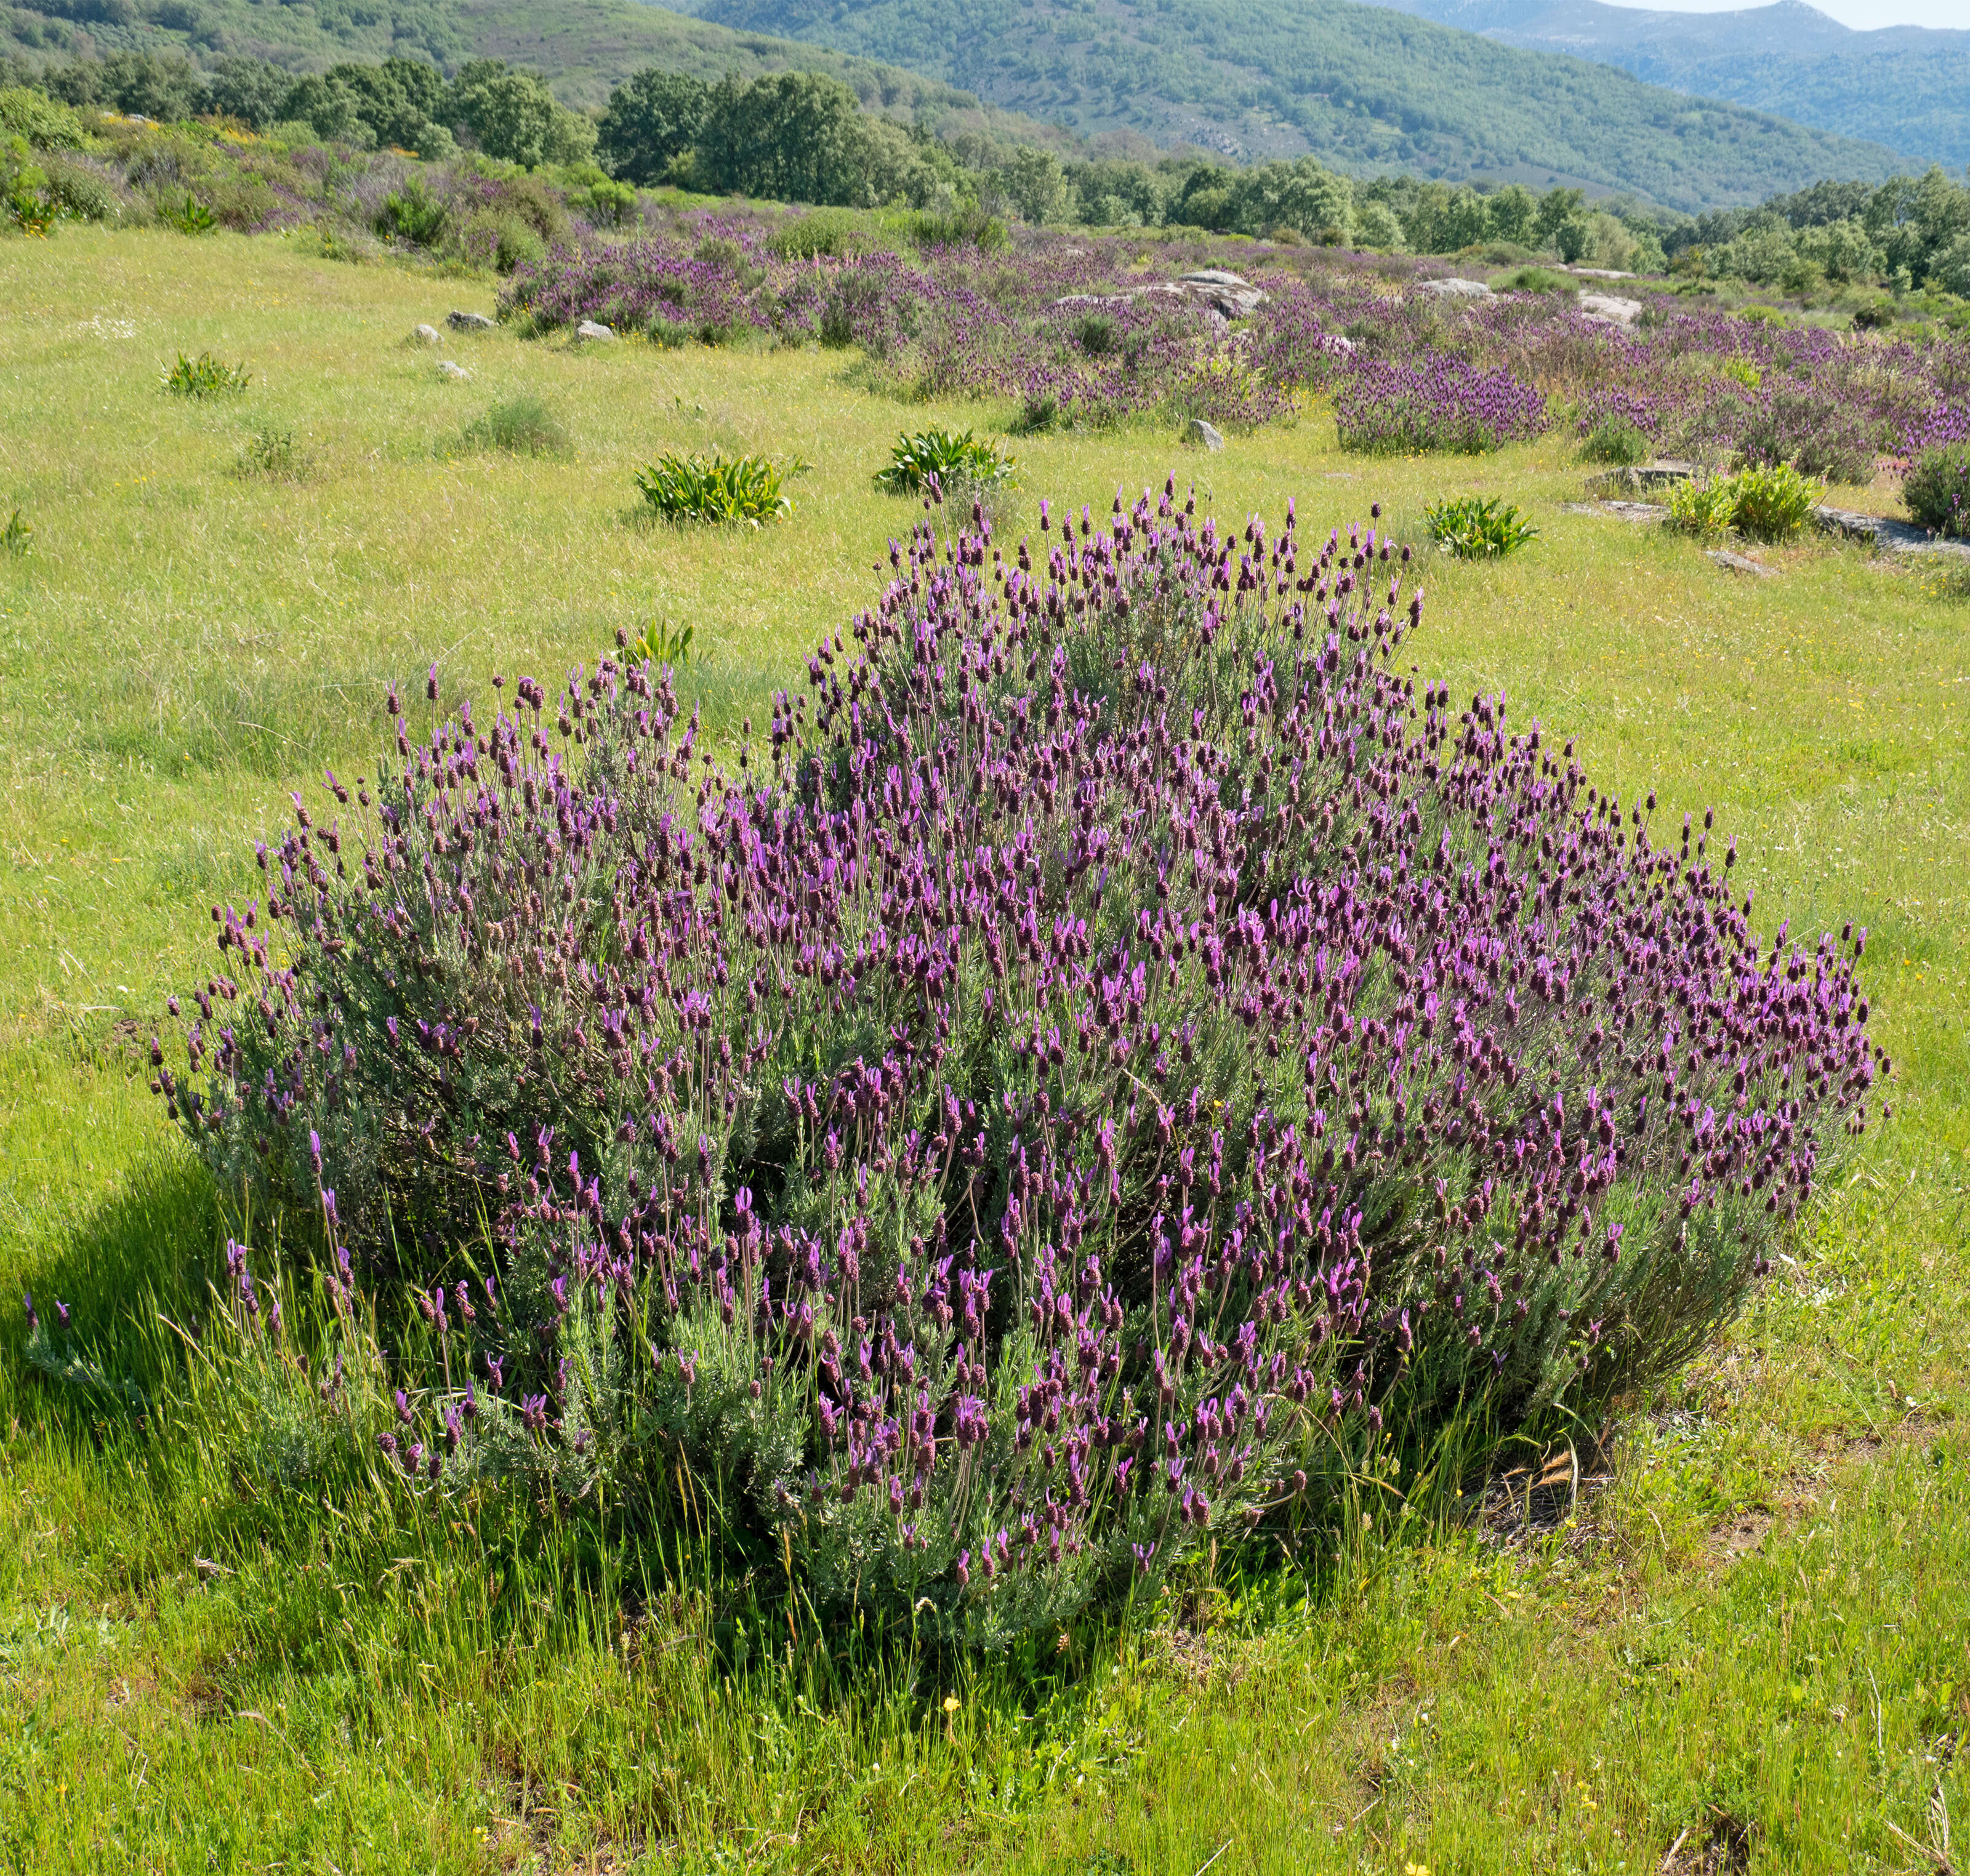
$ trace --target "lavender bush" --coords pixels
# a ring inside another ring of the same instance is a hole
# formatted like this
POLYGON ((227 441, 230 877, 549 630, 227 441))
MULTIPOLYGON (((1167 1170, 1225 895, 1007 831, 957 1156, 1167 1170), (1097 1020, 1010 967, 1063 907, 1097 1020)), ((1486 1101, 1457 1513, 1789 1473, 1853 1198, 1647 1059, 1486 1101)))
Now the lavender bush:
POLYGON ((1373 454, 1445 451, 1475 454, 1496 450, 1506 442, 1535 437, 1545 427, 1546 401, 1543 393, 1500 371, 1487 370, 1440 354, 1415 366, 1365 360, 1342 381, 1335 394, 1334 410, 1340 441, 1344 449, 1373 454))
MULTIPOLYGON (((323 1284, 347 1349, 395 1336, 372 1436, 412 1488, 434 1495, 522 1487, 723 1527, 827 1615, 855 1605, 986 1647, 1158 1580, 1212 1533, 1230 1539, 1360 1463, 1370 1444, 1481 1407, 1501 1426, 1556 1411, 1595 1418, 1616 1392, 1681 1358, 1741 1297, 1861 1115, 1875 1069, 1855 968, 1865 936, 1760 943, 1705 820, 1658 839, 1653 799, 1622 804, 1496 696, 1459 708, 1399 656, 1422 615, 1407 552, 1370 529, 1324 539, 1199 521, 1171 485, 1102 517, 1042 514, 1036 543, 925 520, 892 549, 889 585, 726 763, 705 750, 660 668, 606 659, 554 693, 524 677, 486 709, 391 707, 394 751, 353 787, 332 774, 262 861, 267 903, 213 909, 220 958, 158 1092, 223 1184, 294 1221, 316 1219, 323 1284)), ((235 1248, 232 1306, 250 1336, 275 1336, 265 1252, 235 1248)), ((339 1367, 319 1396, 326 1423, 351 1412, 339 1367)))

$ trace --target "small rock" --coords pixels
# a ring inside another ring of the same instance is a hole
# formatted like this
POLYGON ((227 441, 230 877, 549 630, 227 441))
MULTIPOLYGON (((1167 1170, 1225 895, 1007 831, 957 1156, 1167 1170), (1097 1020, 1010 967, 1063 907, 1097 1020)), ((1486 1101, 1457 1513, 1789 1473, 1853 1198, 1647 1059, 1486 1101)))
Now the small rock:
POLYGON ((427 323, 419 323, 414 329, 414 337, 419 342, 425 345, 434 346, 440 343, 440 336, 436 328, 427 323))
POLYGON ((1589 479, 1587 485, 1588 493, 1607 497, 1623 492, 1633 492, 1656 489, 1693 479, 1699 472, 1699 466, 1692 462, 1672 459, 1660 459, 1643 465, 1624 466, 1605 472, 1589 479))
POLYGON ((1579 297, 1578 305, 1583 317, 1592 322, 1617 324, 1625 327, 1630 325, 1643 309, 1641 302, 1612 295, 1585 293, 1579 297))
POLYGON ((1221 432, 1202 418, 1192 418, 1187 427, 1186 439, 1212 453, 1221 451, 1225 448, 1225 440, 1221 432))
POLYGON ((1653 522, 1666 518, 1668 511, 1665 508, 1652 504, 1615 500, 1592 502, 1569 502, 1562 505, 1563 512, 1609 516, 1632 523, 1642 524, 1653 522))
POLYGON ((1728 550, 1712 551, 1708 557, 1713 562, 1728 570, 1766 578, 1774 576, 1777 570, 1766 566, 1742 555, 1728 550))
POLYGON ((453 310, 447 316, 447 325, 454 330, 476 332, 493 330, 496 323, 491 317, 477 313, 453 310))
POLYGON ((576 328, 575 336, 578 340, 611 342, 617 336, 608 325, 590 320, 583 320, 576 328))
POLYGON ((1636 278, 1633 272, 1618 270, 1569 266, 1563 270, 1582 277, 1613 281, 1636 278))
POLYGON ((1439 297, 1464 297, 1480 299, 1496 297, 1492 288, 1484 282, 1458 277, 1419 282, 1418 290, 1439 297))
POLYGON ((468 369, 452 361, 444 360, 440 362, 437 368, 440 375, 448 379, 459 381, 469 381, 472 375, 468 369))

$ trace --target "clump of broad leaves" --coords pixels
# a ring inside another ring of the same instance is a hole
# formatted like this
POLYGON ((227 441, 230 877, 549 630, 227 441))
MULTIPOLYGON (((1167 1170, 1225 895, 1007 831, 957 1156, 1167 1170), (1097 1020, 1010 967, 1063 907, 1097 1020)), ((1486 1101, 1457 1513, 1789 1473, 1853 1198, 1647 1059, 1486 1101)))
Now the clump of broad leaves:
MULTIPOLYGON (((1853 939, 1760 942, 1705 821, 1666 836, 1495 696, 1458 704, 1399 654, 1422 616, 1408 553, 1368 527, 1324 538, 1199 521, 1172 485, 1103 516, 1050 516, 1015 547, 925 508, 875 606, 809 660, 805 695, 778 697, 766 734, 716 758, 656 665, 606 659, 554 694, 526 678, 484 708, 398 709, 392 756, 353 788, 332 776, 264 863, 265 905, 215 910, 222 969, 196 993, 188 1073, 160 1073, 159 1090, 224 1184, 314 1229, 321 1310, 342 1352, 397 1337, 362 1445, 433 1498, 501 1487, 599 1498, 647 1519, 721 1515, 727 1537, 791 1570, 815 1608, 912 1611, 918 1631, 986 1646, 1148 1586, 1198 1545, 1290 1516, 1370 1449, 1475 1407, 1500 1429, 1539 1415, 1598 1416, 1614 1393, 1684 1356, 1739 1301, 1861 1117, 1875 1073, 1853 939)), ((236 1252, 237 1316, 265 1339, 252 1270, 266 1250, 236 1252)), ((355 1398, 336 1368, 321 1383, 321 1413, 355 1398)))

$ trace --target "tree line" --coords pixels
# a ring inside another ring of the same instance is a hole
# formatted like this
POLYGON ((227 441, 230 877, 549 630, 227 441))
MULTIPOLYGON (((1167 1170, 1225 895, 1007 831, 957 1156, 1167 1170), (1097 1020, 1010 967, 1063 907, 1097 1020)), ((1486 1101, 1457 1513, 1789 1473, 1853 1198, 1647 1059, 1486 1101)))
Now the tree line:
POLYGON ((538 76, 491 59, 465 61, 448 77, 428 61, 398 57, 300 76, 260 60, 229 57, 203 73, 177 55, 125 54, 26 70, 0 67, 0 82, 30 83, 59 100, 167 120, 210 114, 362 148, 395 147, 442 161, 465 145, 527 167, 595 166, 625 186, 675 183, 704 191, 823 206, 977 210, 1039 224, 1176 228, 1437 255, 1494 244, 1637 273, 1676 268, 1806 291, 1821 281, 1880 281, 1970 294, 1970 190, 1939 170, 1881 183, 1830 181, 1748 208, 1689 216, 1624 200, 1589 203, 1579 189, 1455 183, 1401 174, 1364 181, 1337 173, 1311 156, 1241 167, 1193 151, 1150 158, 1107 155, 1084 141, 1065 155, 925 112, 909 122, 864 108, 849 86, 823 73, 797 71, 710 81, 656 67, 636 72, 593 115, 564 108, 538 76))

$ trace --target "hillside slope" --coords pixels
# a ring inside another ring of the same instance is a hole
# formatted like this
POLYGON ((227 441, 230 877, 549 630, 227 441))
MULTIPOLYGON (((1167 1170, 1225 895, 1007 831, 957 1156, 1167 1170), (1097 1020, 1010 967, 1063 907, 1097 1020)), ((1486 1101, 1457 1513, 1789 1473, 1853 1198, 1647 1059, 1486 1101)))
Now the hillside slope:
POLYGON ((1383 0, 1383 4, 1441 24, 1477 31, 1513 47, 1565 53, 1618 67, 1650 83, 1782 115, 1825 131, 1884 142, 1917 167, 1936 161, 1953 168, 1970 162, 1970 31, 1940 31, 1904 26, 1857 32, 1799 0, 1717 14, 1688 14, 1601 4, 1600 0, 1383 0))
POLYGON ((472 57, 499 57, 543 74, 564 103, 577 107, 603 104, 610 89, 636 70, 654 64, 714 80, 730 70, 746 76, 787 70, 819 70, 847 82, 866 105, 903 115, 975 113, 993 127, 1038 141, 1058 140, 1050 126, 1007 118, 944 82, 816 44, 739 31, 632 0, 344 0, 267 7, 236 0, 42 0, 44 10, 0 4, 0 51, 41 58, 124 51, 180 52, 206 67, 228 54, 252 55, 298 71, 321 70, 340 60, 424 57, 448 67, 472 57))
POLYGON ((943 78, 998 104, 1090 131, 1129 126, 1164 143, 1187 139, 1243 158, 1308 152, 1357 174, 1400 167, 1447 177, 1484 176, 1543 186, 1552 180, 1638 193, 1679 209, 1744 203, 1830 174, 1884 178, 1897 167, 1890 151, 1721 103, 1693 100, 1582 60, 1523 50, 1399 12, 1334 0, 696 0, 696 11, 720 24, 824 44, 943 78))

